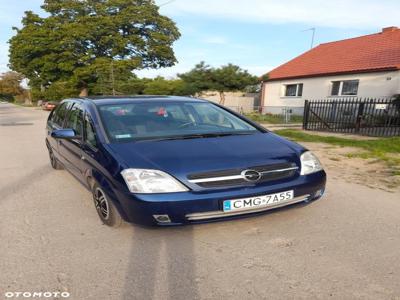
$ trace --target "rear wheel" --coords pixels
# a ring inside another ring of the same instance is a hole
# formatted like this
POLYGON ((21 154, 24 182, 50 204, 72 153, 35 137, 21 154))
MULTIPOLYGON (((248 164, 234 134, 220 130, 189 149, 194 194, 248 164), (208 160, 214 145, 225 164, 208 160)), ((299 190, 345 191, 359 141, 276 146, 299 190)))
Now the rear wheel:
POLYGON ((122 223, 122 219, 118 211, 112 201, 108 197, 105 192, 101 189, 99 185, 95 183, 92 189, 93 198, 95 207, 98 214, 102 222, 106 225, 112 227, 119 227, 122 223))
POLYGON ((53 169, 59 170, 63 169, 62 165, 60 163, 54 155, 54 153, 52 149, 48 146, 49 157, 50 159, 50 163, 53 169))

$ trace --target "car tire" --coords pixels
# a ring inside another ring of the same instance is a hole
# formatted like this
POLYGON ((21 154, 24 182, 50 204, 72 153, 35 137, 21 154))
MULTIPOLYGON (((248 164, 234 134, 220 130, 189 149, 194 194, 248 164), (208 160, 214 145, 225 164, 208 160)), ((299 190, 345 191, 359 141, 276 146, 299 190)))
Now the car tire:
POLYGON ((100 219, 105 225, 116 228, 120 226, 123 221, 118 211, 113 203, 106 194, 100 186, 96 182, 92 188, 93 199, 96 210, 100 219))
POLYGON ((54 154, 51 148, 48 145, 48 151, 49 155, 50 163, 53 169, 58 170, 62 170, 63 168, 63 166, 61 164, 54 155, 54 154))

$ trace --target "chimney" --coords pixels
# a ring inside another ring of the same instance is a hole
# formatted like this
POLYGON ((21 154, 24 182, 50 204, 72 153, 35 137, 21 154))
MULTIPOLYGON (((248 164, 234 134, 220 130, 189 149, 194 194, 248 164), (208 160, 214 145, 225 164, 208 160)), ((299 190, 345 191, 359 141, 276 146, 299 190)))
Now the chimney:
POLYGON ((382 33, 393 32, 399 30, 399 28, 395 26, 390 26, 392 27, 386 27, 382 29, 382 33))

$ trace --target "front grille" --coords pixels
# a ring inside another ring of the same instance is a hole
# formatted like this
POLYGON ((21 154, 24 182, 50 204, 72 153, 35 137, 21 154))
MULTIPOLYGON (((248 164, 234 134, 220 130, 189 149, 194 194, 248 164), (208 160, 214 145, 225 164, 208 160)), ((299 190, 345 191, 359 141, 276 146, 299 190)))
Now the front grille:
POLYGON ((221 170, 191 174, 187 177, 190 183, 194 183, 201 187, 206 188, 226 187, 230 186, 251 185, 259 183, 272 181, 289 178, 295 175, 298 168, 295 163, 280 163, 274 164, 248 167, 248 168, 221 170), (261 173, 259 180, 251 182, 247 181, 241 173, 245 170, 253 170, 261 173))

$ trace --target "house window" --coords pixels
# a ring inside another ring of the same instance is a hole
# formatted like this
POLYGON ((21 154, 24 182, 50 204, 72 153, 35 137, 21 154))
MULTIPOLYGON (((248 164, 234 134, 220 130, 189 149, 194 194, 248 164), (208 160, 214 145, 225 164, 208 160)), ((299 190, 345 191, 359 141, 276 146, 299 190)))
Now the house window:
POLYGON ((344 81, 333 81, 332 84, 331 95, 334 96, 353 96, 357 95, 358 92, 359 80, 346 80, 344 81))
POLYGON ((341 94, 344 95, 357 95, 359 82, 358 80, 349 80, 347 81, 343 81, 342 84, 342 89, 341 94))
POLYGON ((297 84, 293 84, 285 85, 285 94, 283 94, 287 97, 300 97, 302 96, 303 88, 303 84, 301 83, 297 84))
POLYGON ((332 86, 331 95, 333 96, 335 96, 339 95, 340 88, 341 82, 339 81, 336 81, 332 82, 332 86))

